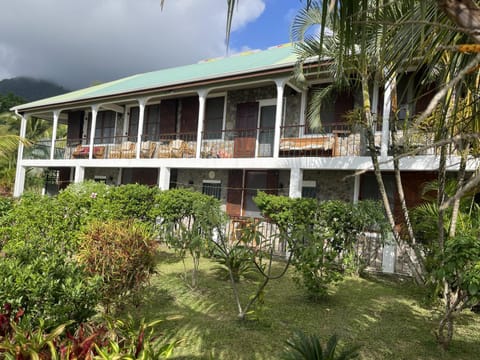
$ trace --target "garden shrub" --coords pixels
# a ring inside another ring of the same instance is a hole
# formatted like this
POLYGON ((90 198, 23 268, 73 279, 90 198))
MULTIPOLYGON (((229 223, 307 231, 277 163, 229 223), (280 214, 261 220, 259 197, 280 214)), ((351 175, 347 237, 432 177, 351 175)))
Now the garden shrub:
POLYGON ((151 211, 155 203, 155 197, 161 190, 157 187, 149 187, 145 185, 133 184, 129 184, 119 186, 111 187, 105 196, 109 201, 110 210, 111 214, 111 218, 118 219, 123 219, 127 220, 131 219, 135 219, 143 221, 148 221, 154 223, 155 219, 151 217, 151 211))
POLYGON ((104 220, 112 218, 109 204, 108 193, 111 187, 101 182, 85 181, 85 182, 72 184, 58 194, 57 198, 63 209, 65 216, 71 219, 74 230, 79 230, 82 225, 85 225, 89 222, 95 220, 104 220))
POLYGON ((201 255, 206 253, 210 254, 212 249, 210 242, 214 235, 214 231, 220 227, 225 223, 225 216, 220 207, 220 202, 211 196, 207 195, 187 189, 174 189, 160 192, 155 198, 155 204, 151 212, 151 217, 160 219, 161 223, 158 228, 160 238, 173 248, 181 257, 184 264, 185 274, 185 281, 187 278, 185 259, 188 253, 192 258, 193 262, 193 269, 191 275, 191 283, 192 287, 196 287, 198 281, 197 277, 200 259, 201 255))
POLYGON ((13 206, 13 199, 9 197, 0 197, 0 218, 7 214, 12 208, 13 206))
POLYGON ((97 221, 89 223, 80 235, 80 245, 78 257, 79 261, 85 266, 85 270, 92 276, 98 276, 101 280, 98 290, 101 297, 101 301, 108 313, 111 306, 119 303, 122 297, 126 295, 138 295, 140 290, 147 282, 155 267, 155 254, 156 244, 152 237, 150 229, 143 223, 132 221, 109 220, 105 222, 97 221))
POLYGON ((0 234, 3 247, 0 259, 0 303, 10 303, 14 306, 25 309, 25 315, 36 325, 42 318, 47 326, 53 326, 71 319, 80 322, 93 315, 97 302, 96 279, 89 277, 75 259, 75 253, 78 245, 75 234, 71 232, 71 224, 68 217, 64 216, 63 209, 55 198, 27 194, 19 200, 8 214, 3 218, 0 234))
POLYGON ((95 359, 161 359, 170 357, 178 341, 168 343, 161 340, 157 328, 161 320, 156 320, 146 323, 143 319, 139 323, 133 321, 130 316, 127 320, 117 319, 99 319, 102 321, 77 324, 73 324, 69 321, 50 330, 46 328, 44 323, 34 326, 23 320, 23 311, 14 311, 10 304, 5 304, 3 313, 0 312, 0 358, 11 359, 76 359, 80 360, 95 359))
POLYGON ((359 234, 367 230, 386 231, 387 225, 385 218, 380 206, 376 203, 369 201, 354 204, 336 200, 318 202, 312 199, 296 199, 260 193, 254 199, 264 215, 274 223, 278 225, 281 231, 288 233, 289 247, 293 254, 292 263, 296 270, 295 281, 305 287, 312 298, 322 297, 327 294, 328 285, 336 282, 342 279, 345 273, 352 272, 359 273, 362 268, 362 263, 355 253, 354 245, 359 234))

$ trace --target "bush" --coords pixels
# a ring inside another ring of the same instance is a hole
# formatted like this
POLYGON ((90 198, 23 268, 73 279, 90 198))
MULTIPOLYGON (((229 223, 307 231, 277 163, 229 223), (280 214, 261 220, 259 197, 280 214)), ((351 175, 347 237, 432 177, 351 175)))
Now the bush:
POLYGON ((106 222, 91 222, 80 235, 80 247, 78 259, 84 265, 87 272, 92 276, 98 276, 102 279, 98 290, 101 295, 101 301, 108 313, 111 305, 117 303, 122 296, 130 294, 136 295, 145 284, 154 270, 155 264, 155 251, 156 245, 151 233, 145 224, 132 221, 110 220, 106 222))
POLYGON ((185 281, 187 278, 185 259, 188 253, 192 258, 193 262, 193 269, 191 275, 191 283, 192 287, 196 287, 198 282, 198 276, 199 263, 201 255, 207 253, 211 254, 211 249, 210 242, 214 235, 214 231, 223 225, 225 221, 225 216, 220 207, 220 202, 211 196, 206 195, 187 189, 172 189, 158 194, 155 199, 155 205, 152 210, 151 217, 161 219, 161 224, 159 227, 159 232, 160 238, 173 248, 182 258, 184 264, 185 276, 185 281))
POLYGON ((110 205, 111 218, 116 219, 122 219, 126 220, 135 219, 154 223, 155 219, 151 217, 153 207, 155 203, 155 197, 160 192, 160 188, 136 184, 128 184, 110 188, 106 195, 110 205))
POLYGON ((160 340, 156 326, 161 322, 157 320, 146 324, 143 320, 138 324, 130 318, 125 321, 118 319, 108 319, 99 323, 88 323, 75 326, 70 322, 60 325, 49 331, 42 322, 37 326, 33 327, 22 319, 23 313, 19 310, 15 315, 10 304, 6 304, 4 313, 0 313, 0 358, 11 359, 76 359, 80 360, 95 359, 161 359, 170 357, 177 342, 166 343, 160 340), (64 335, 67 328, 72 331, 64 335))
POLYGON ((16 307, 25 309, 25 314, 35 325, 43 318, 46 326, 53 326, 71 319, 80 322, 93 315, 97 301, 96 280, 87 276, 74 257, 78 245, 75 234, 71 232, 71 223, 68 217, 64 216, 63 210, 55 198, 43 197, 36 195, 25 195, 2 220, 0 235, 4 245, 2 251, 3 255, 0 259, 0 303, 10 303, 16 307))

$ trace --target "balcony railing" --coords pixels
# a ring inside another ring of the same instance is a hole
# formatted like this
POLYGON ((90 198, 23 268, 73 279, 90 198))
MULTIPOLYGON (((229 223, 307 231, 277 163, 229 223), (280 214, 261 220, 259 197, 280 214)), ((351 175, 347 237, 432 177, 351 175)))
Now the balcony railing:
POLYGON ((244 158, 267 157, 273 157, 274 128, 254 128, 252 129, 235 129, 219 131, 204 131, 201 149, 201 158, 244 158))
POLYGON ((282 126, 281 130, 280 151, 279 157, 329 157, 352 156, 359 156, 363 154, 364 150, 364 143, 360 133, 351 126, 342 122, 337 124, 331 124, 323 126, 320 130, 313 133, 307 129, 305 125, 282 126))
MULTIPOLYGON (((279 147, 279 157, 332 157, 363 156, 368 155, 367 146, 361 131, 347 124, 342 123, 324 126, 321 130, 315 133, 309 133, 303 125, 281 126, 281 135, 279 147)), ((273 157, 275 130, 271 128, 255 128, 238 130, 204 131, 201 145, 201 158, 250 158, 273 157)), ((195 158, 197 145, 197 132, 189 133, 175 133, 152 136, 147 134, 142 136, 139 153, 141 158, 146 159, 171 158, 195 158)), ((137 155, 137 143, 135 136, 119 136, 106 138, 94 138, 92 159, 134 159, 137 155)), ((90 147, 86 139, 58 139, 55 143, 53 159, 90 159, 90 147)), ((420 148, 433 143, 433 135, 426 133, 412 132, 403 131, 398 134, 398 143, 404 152, 420 148)), ((24 148, 23 159, 40 159, 47 160, 51 158, 51 140, 44 140, 24 148)), ((416 153, 420 155, 435 154, 436 149, 432 148, 416 153)), ((381 134, 377 132, 375 136, 376 149, 380 149, 381 134)))

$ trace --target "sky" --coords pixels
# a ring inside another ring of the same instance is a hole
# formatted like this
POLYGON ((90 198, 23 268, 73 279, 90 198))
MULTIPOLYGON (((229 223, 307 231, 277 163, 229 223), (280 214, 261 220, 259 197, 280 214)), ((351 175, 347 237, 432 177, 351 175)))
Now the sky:
MULTIPOLYGON (((0 79, 24 76, 50 80, 73 90, 135 74, 194 63, 206 59, 226 55, 225 34, 226 0, 166 0, 162 11, 158 0, 0 0, 2 19, 0 23, 0 79)), ((238 0, 238 6, 234 13, 229 54, 252 49, 263 49, 290 41, 289 27, 293 18, 302 5, 301 0, 238 0)))

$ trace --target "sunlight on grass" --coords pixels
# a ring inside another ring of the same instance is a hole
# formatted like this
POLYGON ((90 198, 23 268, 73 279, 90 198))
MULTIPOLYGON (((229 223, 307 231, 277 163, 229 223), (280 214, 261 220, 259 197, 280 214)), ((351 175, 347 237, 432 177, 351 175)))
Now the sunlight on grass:
MULTIPOLYGON (((324 340, 334 333, 340 335, 341 344, 361 344, 361 359, 421 359, 425 360, 448 359, 476 359, 480 351, 480 316, 468 310, 459 318, 451 350, 445 354, 437 347, 433 333, 438 321, 438 314, 425 306, 424 293, 409 280, 385 276, 370 276, 366 278, 348 278, 330 290, 328 297, 317 304, 308 300, 305 293, 295 285, 291 277, 293 269, 281 280, 272 281, 268 286, 264 306, 255 314, 260 320, 240 322, 236 319, 236 310, 231 289, 228 282, 215 275, 215 263, 207 259, 201 259, 199 289, 191 290, 182 279, 184 270, 181 261, 171 252, 162 252, 159 260, 158 273, 152 280, 152 286, 147 293, 144 304, 136 309, 135 313, 148 319, 166 318, 177 314, 182 317, 164 323, 166 338, 183 339, 182 343, 175 350, 175 359, 277 359, 284 346, 284 342, 296 329, 318 335, 324 340)), ((252 280, 243 280, 238 287, 244 299, 248 298, 256 285, 252 280)))

